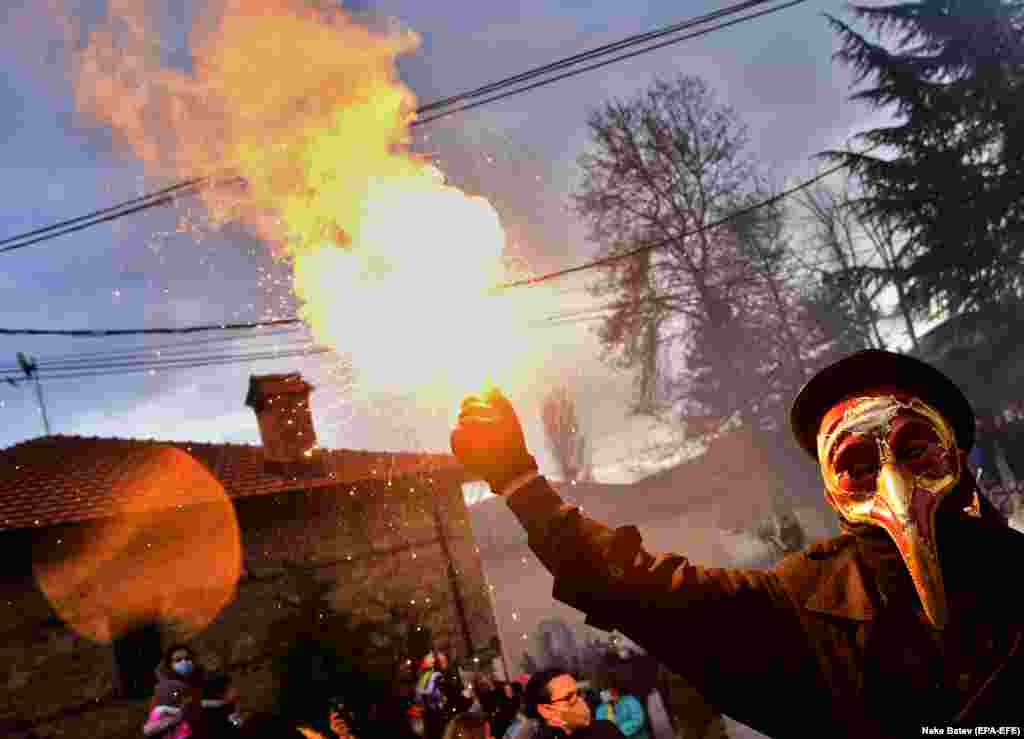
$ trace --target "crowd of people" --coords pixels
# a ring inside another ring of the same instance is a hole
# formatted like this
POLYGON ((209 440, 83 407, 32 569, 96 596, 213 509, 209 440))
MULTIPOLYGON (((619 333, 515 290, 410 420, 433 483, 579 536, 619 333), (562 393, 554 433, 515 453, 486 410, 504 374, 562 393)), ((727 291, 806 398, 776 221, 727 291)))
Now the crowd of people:
POLYGON ((243 717, 239 709, 239 696, 225 673, 205 671, 192 648, 178 643, 167 649, 156 671, 156 684, 143 728, 146 739, 300 739, 521 739, 591 739, 650 739, 647 717, 639 700, 622 692, 618 684, 610 683, 598 694, 564 670, 554 669, 521 676, 515 681, 498 681, 483 673, 465 674, 450 664, 444 653, 430 653, 421 660, 415 685, 396 685, 393 693, 372 706, 354 705, 342 695, 328 700, 322 717, 308 717, 306 722, 266 711, 243 717), (314 727, 318 722, 330 728, 325 731, 314 727))

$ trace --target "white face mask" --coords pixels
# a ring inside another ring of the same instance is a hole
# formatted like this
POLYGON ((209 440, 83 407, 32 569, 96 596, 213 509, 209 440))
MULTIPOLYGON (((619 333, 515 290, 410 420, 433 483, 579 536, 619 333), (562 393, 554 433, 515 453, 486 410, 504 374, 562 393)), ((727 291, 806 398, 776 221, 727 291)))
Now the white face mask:
POLYGON ((602 690, 600 693, 600 697, 603 702, 611 702, 612 698, 610 691, 606 690, 602 690))

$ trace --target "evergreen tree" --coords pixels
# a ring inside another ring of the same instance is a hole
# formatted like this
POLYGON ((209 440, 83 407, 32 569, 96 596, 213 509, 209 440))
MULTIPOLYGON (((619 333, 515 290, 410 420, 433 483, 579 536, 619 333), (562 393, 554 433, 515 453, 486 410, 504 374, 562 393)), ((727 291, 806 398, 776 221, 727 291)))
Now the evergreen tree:
POLYGON ((1019 0, 922 0, 879 6, 851 5, 851 10, 878 38, 874 43, 845 22, 828 16, 843 45, 836 57, 854 69, 857 83, 871 82, 852 97, 877 109, 891 109, 898 121, 860 134, 872 153, 826 152, 829 157, 849 163, 867 190, 861 204, 866 218, 887 223, 905 238, 897 264, 890 267, 890 277, 904 284, 907 299, 919 317, 940 310, 959 312, 1024 295, 1024 200, 1024 107, 1020 104, 1024 71, 1024 3, 1019 0))

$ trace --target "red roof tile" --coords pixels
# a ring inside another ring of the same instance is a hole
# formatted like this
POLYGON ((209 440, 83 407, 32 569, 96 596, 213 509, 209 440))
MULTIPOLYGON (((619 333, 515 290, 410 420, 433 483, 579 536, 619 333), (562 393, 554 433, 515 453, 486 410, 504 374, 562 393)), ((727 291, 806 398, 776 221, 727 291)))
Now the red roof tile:
POLYGON ((454 457, 446 454, 391 453, 350 450, 317 450, 318 463, 301 469, 276 471, 265 467, 262 446, 240 444, 220 444, 54 435, 26 441, 0 451, 0 530, 50 525, 107 517, 119 510, 114 494, 114 477, 124 472, 118 469, 126 456, 157 446, 169 446, 185 451, 205 466, 222 484, 230 499, 379 479, 459 466, 454 457))

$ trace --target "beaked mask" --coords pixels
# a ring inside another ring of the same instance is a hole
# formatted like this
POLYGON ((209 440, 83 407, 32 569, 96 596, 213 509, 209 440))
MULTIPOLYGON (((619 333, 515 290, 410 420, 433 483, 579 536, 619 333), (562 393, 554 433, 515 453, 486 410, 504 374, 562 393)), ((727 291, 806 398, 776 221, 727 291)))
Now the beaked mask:
POLYGON ((894 541, 907 568, 928 619, 937 628, 944 628, 948 619, 948 607, 936 540, 936 515, 941 503, 957 490, 960 479, 960 454, 952 426, 935 408, 916 397, 878 392, 858 394, 835 405, 822 419, 817 440, 817 451, 828 502, 850 524, 865 524, 883 528, 894 541))

